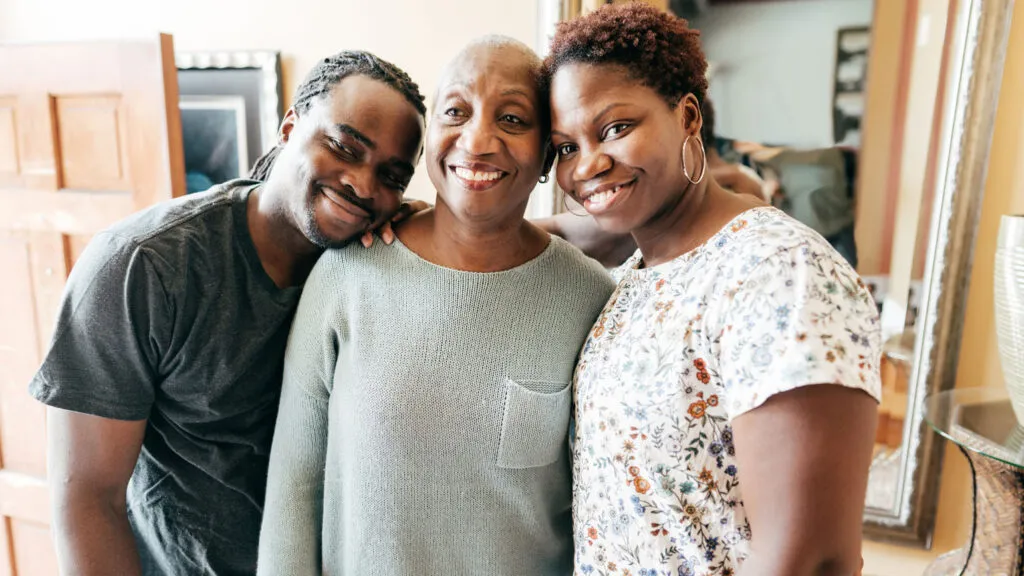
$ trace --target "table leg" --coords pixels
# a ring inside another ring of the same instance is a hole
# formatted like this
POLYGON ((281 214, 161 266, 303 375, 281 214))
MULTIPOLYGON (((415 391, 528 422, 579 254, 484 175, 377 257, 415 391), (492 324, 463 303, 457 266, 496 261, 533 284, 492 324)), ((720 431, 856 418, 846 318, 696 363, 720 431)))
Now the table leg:
POLYGON ((934 561, 925 572, 926 576, 951 576, 955 575, 974 576, 1024 576, 1024 552, 1021 548, 1024 543, 1024 472, 1017 468, 960 447, 970 465, 972 474, 974 514, 971 538, 964 548, 945 554, 934 561))

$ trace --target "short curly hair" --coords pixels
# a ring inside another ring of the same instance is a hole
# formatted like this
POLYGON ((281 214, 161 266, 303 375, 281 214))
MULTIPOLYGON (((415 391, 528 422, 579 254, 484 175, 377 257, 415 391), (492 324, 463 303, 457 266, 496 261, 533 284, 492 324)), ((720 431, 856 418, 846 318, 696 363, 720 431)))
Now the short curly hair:
POLYGON ((709 85, 706 77, 707 61, 699 40, 699 31, 689 28, 687 21, 639 1, 626 4, 606 5, 584 16, 559 24, 544 64, 545 77, 548 83, 561 66, 575 63, 621 65, 636 80, 658 92, 670 106, 675 106, 687 93, 692 93, 702 105, 709 85))

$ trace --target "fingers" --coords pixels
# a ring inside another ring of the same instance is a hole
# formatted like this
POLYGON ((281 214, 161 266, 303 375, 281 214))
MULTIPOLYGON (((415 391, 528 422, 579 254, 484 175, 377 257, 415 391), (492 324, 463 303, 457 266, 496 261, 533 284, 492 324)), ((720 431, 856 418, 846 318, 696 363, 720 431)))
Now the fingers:
POLYGON ((365 248, 370 248, 373 242, 373 235, 371 231, 366 231, 362 236, 360 240, 362 244, 365 248))
POLYGON ((395 215, 391 219, 391 221, 397 223, 402 221, 414 214, 431 208, 431 205, 421 200, 412 200, 402 204, 402 205, 395 215))
POLYGON ((391 222, 387 222, 381 226, 380 230, 380 234, 381 238, 387 245, 391 245, 395 238, 395 236, 391 222))
POLYGON ((399 209, 392 217, 389 222, 397 223, 402 221, 417 211, 409 204, 405 202, 399 209))

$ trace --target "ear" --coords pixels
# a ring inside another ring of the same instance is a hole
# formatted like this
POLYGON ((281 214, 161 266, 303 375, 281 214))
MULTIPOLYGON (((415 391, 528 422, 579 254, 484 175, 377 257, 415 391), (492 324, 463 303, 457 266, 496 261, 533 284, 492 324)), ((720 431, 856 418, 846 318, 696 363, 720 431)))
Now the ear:
POLYGON ((692 93, 687 93, 680 101, 677 105, 675 111, 679 120, 682 129, 685 134, 689 136, 700 137, 703 124, 703 119, 699 102, 692 93))
POLYGON ((285 115, 278 132, 278 143, 283 144, 287 142, 290 136, 290 134, 298 120, 298 115, 294 108, 289 108, 285 115))
POLYGON ((552 169, 556 156, 556 151, 554 146, 550 140, 548 140, 545 150, 545 156, 541 175, 547 175, 552 169))

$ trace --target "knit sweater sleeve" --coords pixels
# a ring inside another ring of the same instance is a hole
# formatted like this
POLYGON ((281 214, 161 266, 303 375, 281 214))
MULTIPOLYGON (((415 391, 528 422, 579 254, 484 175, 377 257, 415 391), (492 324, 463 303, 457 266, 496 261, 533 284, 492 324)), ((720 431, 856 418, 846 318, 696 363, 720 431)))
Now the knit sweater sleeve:
POLYGON ((329 388, 337 356, 336 336, 332 326, 333 310, 337 309, 331 295, 337 293, 331 279, 336 269, 330 254, 323 257, 308 279, 292 327, 286 352, 281 399, 270 457, 266 498, 259 545, 258 576, 321 575, 323 502, 328 426, 329 388))

